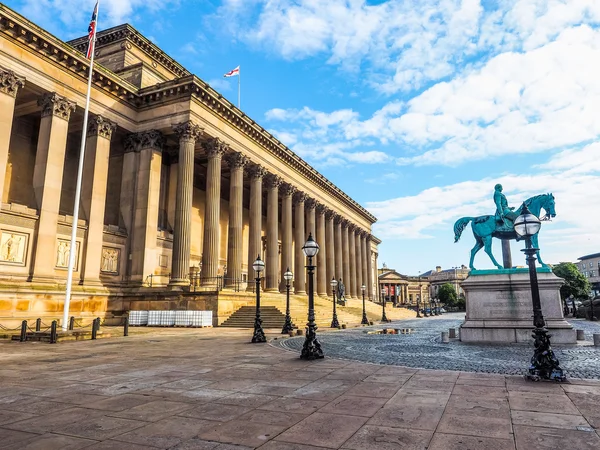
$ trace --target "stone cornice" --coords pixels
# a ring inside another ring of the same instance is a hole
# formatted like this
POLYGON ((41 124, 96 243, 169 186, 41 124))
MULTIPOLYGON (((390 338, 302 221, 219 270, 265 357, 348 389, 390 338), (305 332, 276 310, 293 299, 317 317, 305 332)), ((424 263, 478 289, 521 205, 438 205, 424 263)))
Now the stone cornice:
MULTIPOLYGON (((174 74, 177 78, 186 76, 191 74, 185 68, 172 58, 165 53, 157 46, 145 37, 129 24, 123 24, 97 33, 96 49, 116 41, 127 40, 142 50, 151 57, 174 74)), ((66 43, 82 53, 87 52, 88 44, 88 35, 86 35, 66 43)))
MULTIPOLYGON (((80 77, 86 81, 90 62, 81 53, 2 4, 0 4, 0 33, 15 41, 44 58, 52 61, 63 69, 80 77)), ((121 79, 115 74, 99 65, 94 65, 93 82, 94 87, 103 90, 124 101, 133 102, 137 96, 137 87, 121 79)))

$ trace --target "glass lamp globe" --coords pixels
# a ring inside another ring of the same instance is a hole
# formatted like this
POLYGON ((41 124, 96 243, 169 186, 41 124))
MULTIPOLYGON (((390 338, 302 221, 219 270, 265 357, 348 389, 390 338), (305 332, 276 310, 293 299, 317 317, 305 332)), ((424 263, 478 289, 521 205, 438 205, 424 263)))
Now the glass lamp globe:
POLYGON ((538 233, 541 227, 541 222, 538 217, 531 213, 525 204, 524 204, 522 209, 522 213, 515 220, 514 225, 514 229, 517 235, 521 237, 530 237, 538 233))
POLYGON ((288 281, 292 280, 293 276, 293 274, 288 267, 286 271, 283 275, 284 279, 288 281))
POLYGON ((259 273, 263 271, 265 267, 265 265, 264 261, 261 260, 260 256, 260 254, 254 262, 252 266, 255 271, 255 272, 259 273))
POLYGON ((334 288, 336 287, 338 283, 336 279, 334 278, 332 278, 331 282, 330 280, 330 285, 334 288))
POLYGON ((366 290, 366 286, 363 284, 360 289, 364 292, 366 290))
POLYGON ((312 258, 312 257, 316 256, 319 251, 319 246, 312 236, 312 233, 309 233, 309 236, 306 242, 302 248, 303 251, 306 257, 312 258))

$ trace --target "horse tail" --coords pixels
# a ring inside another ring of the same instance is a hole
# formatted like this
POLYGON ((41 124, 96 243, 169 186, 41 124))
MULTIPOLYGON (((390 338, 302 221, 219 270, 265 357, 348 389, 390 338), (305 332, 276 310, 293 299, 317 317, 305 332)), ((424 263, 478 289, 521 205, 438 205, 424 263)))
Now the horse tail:
POLYGON ((455 222, 454 227, 455 238, 454 243, 458 242, 461 236, 463 231, 469 223, 474 218, 472 217, 463 217, 455 222))

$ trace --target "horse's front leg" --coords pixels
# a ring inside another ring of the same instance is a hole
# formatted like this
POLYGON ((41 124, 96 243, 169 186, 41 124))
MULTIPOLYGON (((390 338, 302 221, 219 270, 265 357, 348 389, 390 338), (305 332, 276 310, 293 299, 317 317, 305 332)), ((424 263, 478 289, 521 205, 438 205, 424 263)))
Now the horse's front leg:
POLYGON ((536 234, 531 237, 533 247, 537 249, 536 253, 537 259, 542 267, 545 268, 549 268, 549 267, 546 263, 545 264, 541 258, 540 253, 538 242, 538 234, 536 234))

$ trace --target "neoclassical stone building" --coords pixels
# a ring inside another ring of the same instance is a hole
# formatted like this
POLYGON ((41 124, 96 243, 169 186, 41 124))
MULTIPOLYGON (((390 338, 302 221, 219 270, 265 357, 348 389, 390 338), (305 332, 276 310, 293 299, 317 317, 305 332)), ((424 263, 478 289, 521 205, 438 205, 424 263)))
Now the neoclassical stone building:
POLYGON ((89 62, 85 57, 86 37, 65 43, 0 3, 0 170, 2 194, 0 217, 0 318, 58 314, 62 309, 67 262, 71 251, 77 252, 72 310, 75 315, 127 310, 136 303, 154 301, 163 306, 213 309, 221 322, 228 310, 219 307, 219 293, 252 290, 252 263, 259 253, 266 263, 264 290, 272 292, 283 290, 282 274, 288 267, 294 271, 294 292, 305 293, 305 259, 301 249, 310 231, 322 248, 317 258, 316 290, 319 296, 331 295, 330 279, 343 278, 349 297, 359 297, 361 284, 366 284, 369 298, 376 292, 376 260, 378 240, 370 234, 376 218, 199 78, 193 75, 129 25, 119 26, 98 33, 88 129, 81 130, 89 62), (82 132, 88 133, 76 249, 69 248, 79 147, 82 132))

